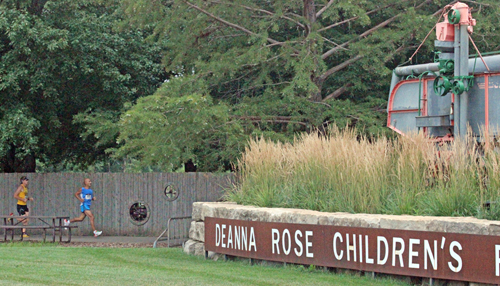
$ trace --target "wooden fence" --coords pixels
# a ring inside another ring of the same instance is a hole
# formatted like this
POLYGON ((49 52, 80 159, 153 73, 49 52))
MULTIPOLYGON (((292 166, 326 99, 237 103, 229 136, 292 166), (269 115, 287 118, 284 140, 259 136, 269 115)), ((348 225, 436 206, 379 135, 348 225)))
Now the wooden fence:
MULTIPOLYGON (((84 178, 90 177, 96 200, 92 204, 91 209, 95 217, 96 228, 103 231, 103 235, 136 236, 158 236, 166 229, 169 218, 190 217, 192 212, 192 203, 199 201, 217 201, 221 199, 225 189, 231 186, 235 179, 234 174, 188 173, 143 173, 139 174, 119 173, 33 173, 23 174, 0 174, 0 214, 5 215, 12 213, 16 214, 16 201, 13 197, 14 192, 19 185, 20 176, 26 175, 29 179, 29 196, 34 197, 35 201, 29 205, 31 215, 67 215, 73 218, 80 214, 79 207, 80 203, 74 196, 75 192, 81 187, 84 178), (145 220, 138 221, 131 218, 130 209, 133 204, 146 207, 147 215, 145 220)), ((187 236, 191 219, 172 220, 170 236, 174 239, 181 239, 187 236)), ((79 227, 75 232, 76 235, 91 235, 90 219, 86 218, 83 222, 77 223, 79 227)))

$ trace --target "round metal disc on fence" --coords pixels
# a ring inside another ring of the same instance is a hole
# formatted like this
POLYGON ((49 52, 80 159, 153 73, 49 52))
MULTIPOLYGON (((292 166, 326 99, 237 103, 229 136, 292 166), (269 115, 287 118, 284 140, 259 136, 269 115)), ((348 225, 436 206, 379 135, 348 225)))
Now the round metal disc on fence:
POLYGON ((179 193, 172 184, 169 184, 165 187, 164 192, 164 193, 168 201, 173 201, 177 199, 179 195, 179 193))
POLYGON ((142 225, 146 223, 149 219, 150 215, 150 211, 149 207, 145 202, 139 201, 138 202, 134 202, 129 208, 129 213, 131 222, 136 225, 142 225))

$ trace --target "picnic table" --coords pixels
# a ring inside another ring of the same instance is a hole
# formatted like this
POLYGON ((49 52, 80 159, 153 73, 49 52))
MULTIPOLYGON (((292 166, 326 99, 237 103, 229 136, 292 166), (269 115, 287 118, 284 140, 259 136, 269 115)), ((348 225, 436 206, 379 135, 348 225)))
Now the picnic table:
MULTIPOLYGON (((71 228, 77 228, 77 226, 64 226, 64 220, 69 218, 69 216, 24 216, 2 215, 0 218, 0 229, 4 229, 4 241, 7 241, 8 234, 11 233, 11 240, 14 241, 14 231, 17 229, 39 229, 43 230, 43 241, 46 241, 46 230, 52 230, 52 242, 56 242, 56 231, 59 235, 59 242, 71 242, 71 228), (67 240, 63 241, 63 230, 67 230, 67 240), (28 225, 23 225, 22 222, 27 218, 30 220, 28 225)), ((21 234, 21 241, 23 240, 23 236, 21 234)))

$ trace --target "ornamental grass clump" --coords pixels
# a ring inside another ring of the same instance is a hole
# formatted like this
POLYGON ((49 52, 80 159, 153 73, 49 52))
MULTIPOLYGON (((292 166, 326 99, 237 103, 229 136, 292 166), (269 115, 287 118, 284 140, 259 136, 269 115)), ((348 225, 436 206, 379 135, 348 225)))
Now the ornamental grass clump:
POLYGON ((422 136, 411 135, 406 137, 400 137, 395 139, 391 143, 392 148, 388 151, 390 154, 391 162, 383 172, 383 176, 388 176, 388 195, 385 200, 385 204, 380 206, 379 212, 395 214, 408 214, 417 212, 416 206, 424 193, 426 187, 429 183, 429 174, 433 172, 435 156, 435 150, 432 143, 427 140, 422 136))
POLYGON ((477 138, 468 135, 464 140, 442 143, 433 142, 421 134, 401 136, 391 140, 383 137, 369 139, 360 135, 354 130, 345 130, 333 129, 327 134, 302 134, 290 143, 273 142, 264 138, 252 139, 238 163, 239 182, 227 195, 229 199, 239 203, 267 207, 281 207, 298 208, 332 212, 372 213, 452 216, 472 216, 491 219, 500 219, 500 200, 497 204, 500 193, 500 153, 495 147, 497 143, 491 138, 484 138, 479 142, 489 142, 484 144, 477 144, 477 138))
POLYGON ((296 138, 293 143, 276 143, 263 139, 252 140, 238 163, 239 169, 240 183, 229 195, 230 199, 245 204, 250 204, 271 207, 289 207, 328 211, 375 212, 377 206, 386 195, 387 177, 383 173, 390 163, 388 140, 382 139, 372 142, 363 137, 358 137, 354 130, 342 131, 334 130, 327 136, 322 136, 315 134, 304 134, 296 138))
POLYGON ((435 145, 434 157, 432 163, 430 171, 426 177, 427 185, 424 191, 424 195, 418 206, 419 213, 437 216, 471 216, 475 215, 480 204, 479 198, 480 188, 479 178, 482 177, 478 161, 482 157, 478 152, 477 146, 472 137, 466 137, 465 141, 458 139, 451 143, 447 144, 435 145))

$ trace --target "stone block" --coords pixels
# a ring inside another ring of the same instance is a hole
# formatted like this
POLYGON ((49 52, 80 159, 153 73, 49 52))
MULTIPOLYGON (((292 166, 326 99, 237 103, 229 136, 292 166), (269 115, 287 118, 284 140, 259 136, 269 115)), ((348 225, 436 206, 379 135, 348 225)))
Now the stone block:
POLYGON ((286 215, 289 210, 282 208, 265 208, 265 212, 260 214, 260 218, 264 221, 272 222, 277 223, 281 223, 285 222, 286 218, 286 215))
POLYGON ((208 254, 208 258, 214 260, 214 261, 218 261, 219 259, 223 258, 223 254, 216 253, 211 251, 209 251, 208 254))
POLYGON ((360 221, 361 219, 360 226, 360 227, 371 228, 380 228, 380 222, 381 220, 379 216, 367 214, 365 214, 359 217, 360 221))
POLYGON ((202 221, 202 213, 203 203, 201 202, 195 202, 193 203, 192 216, 192 220, 195 221, 202 221))
POLYGON ((187 240, 184 244, 184 252, 190 255, 194 255, 195 251, 195 245, 196 241, 192 240, 187 240))
POLYGON ((428 221, 427 222, 427 226, 426 224, 427 231, 440 232, 446 232, 446 228, 444 223, 443 222, 440 218, 433 217, 433 219, 428 221))
POLYGON ((318 219, 318 224, 323 225, 327 225, 349 227, 380 228, 380 219, 376 215, 362 214, 337 213, 331 214, 321 214, 318 219))
POLYGON ((187 240, 184 244, 184 252, 190 255, 203 256, 204 256, 205 250, 204 243, 198 241, 192 240, 187 240))
POLYGON ((194 255, 197 256, 204 256, 205 254, 205 248, 204 243, 200 242, 196 242, 194 248, 194 255))
POLYGON ((380 228, 389 229, 403 230, 422 231, 427 231, 428 220, 426 217, 402 215, 403 216, 393 216, 383 215, 380 220, 380 228))
POLYGON ((317 225, 319 222, 320 212, 307 210, 298 210, 292 209, 294 210, 290 210, 284 214, 285 216, 284 218, 286 223, 305 224, 317 225))
MULTIPOLYGON (((236 219, 236 213, 240 210, 238 206, 239 205, 227 203, 211 203, 208 205, 214 209, 212 217, 214 217, 226 219, 236 219)), ((243 208, 248 208, 245 206, 243 206, 243 208)))
POLYGON ((488 235, 490 231, 490 223, 486 220, 477 219, 472 217, 429 217, 434 220, 428 222, 428 231, 432 231, 454 233, 472 234, 481 235, 488 235))
POLYGON ((264 211, 259 208, 252 206, 239 207, 236 205, 233 207, 232 205, 232 213, 230 218, 233 219, 237 220, 254 221, 258 221, 262 219, 262 214, 265 213, 264 211))
POLYGON ((205 234, 205 226, 204 222, 202 222, 192 221, 191 224, 189 232, 189 237, 190 239, 202 242, 204 242, 205 234))
POLYGON ((492 222, 491 224, 490 222, 488 229, 489 227, 489 234, 491 235, 500 236, 500 223, 496 222, 492 222))
POLYGON ((214 213, 215 213, 216 208, 211 204, 206 203, 202 203, 201 211, 200 218, 201 216, 201 221, 205 221, 205 217, 216 217, 214 213))
POLYGON ((457 220, 452 222, 445 223, 446 232, 455 233, 473 234, 482 235, 488 235, 489 233, 489 225, 479 222, 462 222, 457 220))
POLYGON ((321 225, 335 225, 335 222, 340 218, 350 215, 349 213, 343 212, 337 212, 335 213, 321 213, 318 218, 318 224, 321 225))

